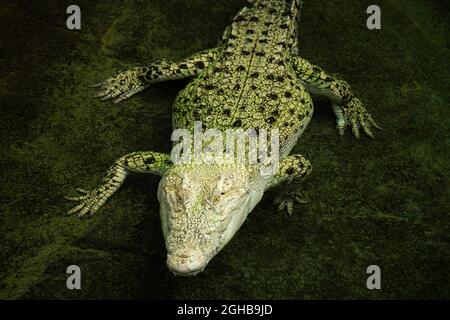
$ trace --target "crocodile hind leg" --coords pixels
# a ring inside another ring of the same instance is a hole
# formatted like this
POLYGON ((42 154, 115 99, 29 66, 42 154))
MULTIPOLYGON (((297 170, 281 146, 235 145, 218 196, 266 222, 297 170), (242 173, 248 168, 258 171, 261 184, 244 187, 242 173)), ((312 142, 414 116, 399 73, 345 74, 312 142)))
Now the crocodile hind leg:
POLYGON ((144 173, 151 173, 161 175, 171 167, 170 155, 149 151, 145 152, 135 152, 124 156, 120 158, 111 166, 103 180, 102 184, 96 189, 90 192, 82 189, 75 189, 84 195, 77 197, 65 197, 67 200, 81 202, 69 211, 65 215, 71 215, 77 213, 80 218, 94 215, 98 210, 118 189, 125 180, 129 172, 144 173))
MULTIPOLYGON (((310 162, 306 158, 301 155, 292 155, 283 159, 280 163, 278 172, 268 186, 271 187, 283 183, 289 184, 293 181, 299 181, 306 177, 311 173, 312 169, 310 162)), ((301 192, 297 190, 293 191, 287 191, 285 187, 285 191, 275 199, 275 202, 278 206, 278 211, 286 210, 290 216, 293 212, 293 207, 295 203, 303 203, 307 202, 303 200, 301 192)))
POLYGON ((164 60, 154 62, 146 67, 138 67, 122 72, 103 82, 92 86, 97 87, 101 90, 97 96, 103 100, 115 99, 116 104, 146 89, 152 84, 159 82, 184 78, 198 75, 200 73, 216 60, 219 49, 210 49, 196 54, 180 62, 172 62, 164 60))
POLYGON ((291 59, 290 63, 306 90, 312 93, 327 96, 332 102, 333 110, 337 118, 337 128, 342 136, 346 127, 351 126, 354 135, 359 138, 361 128, 369 137, 374 138, 371 127, 374 127, 381 130, 372 117, 362 104, 360 100, 354 96, 352 89, 346 81, 338 79, 325 72, 319 67, 312 64, 304 58, 296 57, 291 59))

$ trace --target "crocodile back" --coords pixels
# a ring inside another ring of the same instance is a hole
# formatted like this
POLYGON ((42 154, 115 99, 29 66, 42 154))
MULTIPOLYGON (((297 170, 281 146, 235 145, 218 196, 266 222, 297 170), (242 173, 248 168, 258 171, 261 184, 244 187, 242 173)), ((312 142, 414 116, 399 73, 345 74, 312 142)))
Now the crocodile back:
POLYGON ((289 57, 296 54, 298 46, 297 39, 297 22, 299 1, 258 1, 251 7, 245 7, 237 14, 227 31, 220 56, 211 66, 196 78, 178 95, 174 107, 174 127, 179 128, 192 128, 194 121, 202 121, 204 127, 225 130, 229 128, 244 128, 267 129, 278 128, 280 132, 280 144, 285 153, 288 153, 310 120, 313 110, 311 99, 288 64, 289 57))

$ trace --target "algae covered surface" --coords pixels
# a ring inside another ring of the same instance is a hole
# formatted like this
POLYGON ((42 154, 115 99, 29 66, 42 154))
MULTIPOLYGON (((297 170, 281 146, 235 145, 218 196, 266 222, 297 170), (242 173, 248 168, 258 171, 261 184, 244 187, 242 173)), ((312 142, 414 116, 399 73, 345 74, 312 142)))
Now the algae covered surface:
POLYGON ((92 189, 98 185, 108 167, 120 156, 138 150, 170 151, 171 106, 177 93, 187 84, 187 80, 159 84, 119 105, 97 101, 90 86, 132 66, 145 65, 156 59, 178 60, 203 49, 214 47, 236 12, 247 3, 243 0, 76 1, 82 12, 82 30, 70 31, 66 27, 68 1, 6 1, 0 1, 0 128, 1 132, 0 235, 0 299, 239 299, 395 299, 450 298, 449 165, 450 14, 447 1, 378 0, 382 13, 382 29, 370 31, 366 26, 366 10, 372 1, 305 1, 300 28, 300 52, 303 57, 348 81, 384 130, 373 141, 366 137, 356 140, 348 131, 343 138, 337 134, 330 103, 319 97, 314 97, 316 110, 312 121, 294 150, 306 156, 313 164, 313 175, 301 186, 308 203, 297 205, 293 217, 277 212, 274 199, 280 190, 273 190, 266 195, 231 242, 212 260, 204 272, 195 277, 174 277, 165 266, 166 253, 160 225, 156 191, 158 178, 153 176, 131 176, 93 219, 83 221, 62 215, 74 205, 62 199, 77 187, 92 189), (82 290, 68 290, 66 268, 73 264, 81 267, 82 290), (368 290, 366 268, 378 264, 382 273, 382 290, 368 290))

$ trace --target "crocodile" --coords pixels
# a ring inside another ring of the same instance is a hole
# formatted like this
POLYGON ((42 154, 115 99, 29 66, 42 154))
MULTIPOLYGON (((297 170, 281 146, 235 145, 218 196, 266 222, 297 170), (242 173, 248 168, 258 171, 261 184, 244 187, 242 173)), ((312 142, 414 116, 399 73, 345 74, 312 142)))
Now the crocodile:
MULTIPOLYGON (((149 173, 161 176, 157 195, 160 206, 160 217, 167 253, 166 265, 176 275, 195 275, 203 271, 212 258, 231 240, 268 189, 280 184, 303 180, 311 171, 311 164, 302 154, 289 154, 310 121, 314 110, 311 94, 321 95, 328 98, 336 116, 337 132, 342 136, 347 127, 351 127, 353 135, 360 138, 360 130, 373 139, 373 128, 380 128, 355 94, 347 82, 328 73, 299 55, 298 25, 302 6, 302 0, 249 0, 248 4, 237 13, 216 47, 194 54, 188 58, 177 62, 165 60, 156 61, 145 67, 138 67, 122 72, 94 86, 99 90, 97 97, 103 100, 123 101, 159 82, 191 77, 189 84, 177 95, 173 107, 173 129, 193 130, 196 122, 201 122, 203 129, 213 128, 224 131, 231 128, 277 129, 279 133, 279 164, 275 173, 263 175, 258 169, 262 163, 250 164, 234 162, 224 164, 199 162, 176 164, 170 155, 152 151, 134 152, 121 157, 111 166, 99 187, 92 191, 76 188, 80 195, 65 198, 79 203, 66 214, 86 218, 92 217, 100 208, 119 188, 129 173, 149 173)), ((291 213, 293 204, 300 199, 293 193, 280 202, 280 208, 291 213)))

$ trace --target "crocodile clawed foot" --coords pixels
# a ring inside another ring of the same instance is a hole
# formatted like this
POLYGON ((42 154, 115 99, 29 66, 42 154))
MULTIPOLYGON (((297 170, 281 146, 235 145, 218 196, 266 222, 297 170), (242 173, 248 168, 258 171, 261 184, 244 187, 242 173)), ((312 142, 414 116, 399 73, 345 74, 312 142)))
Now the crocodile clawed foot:
POLYGON ((80 219, 92 217, 98 210, 106 200, 105 194, 100 190, 95 190, 91 192, 87 191, 83 189, 78 188, 75 190, 83 195, 75 197, 67 196, 63 197, 67 200, 77 202, 81 202, 66 213, 65 216, 70 216, 76 213, 80 219))
POLYGON ((286 193, 280 196, 275 199, 275 203, 277 206, 277 211, 279 212, 286 211, 290 217, 293 213, 294 209, 294 204, 298 203, 300 204, 304 204, 308 203, 308 201, 303 199, 303 195, 302 192, 298 191, 294 191, 286 193))
POLYGON ((90 86, 93 88, 97 88, 101 91, 96 95, 94 97, 98 98, 103 101, 115 99, 115 103, 121 102, 136 94, 141 92, 148 88, 149 86, 145 81, 143 76, 145 72, 145 68, 135 68, 127 71, 120 72, 115 76, 103 82, 90 86))
POLYGON ((381 127, 377 124, 369 113, 362 104, 360 100, 355 98, 344 108, 333 103, 333 107, 337 120, 337 129, 339 130, 339 134, 343 137, 346 127, 348 126, 350 127, 354 136, 359 139, 361 135, 360 136, 360 131, 362 131, 368 136, 373 139, 375 138, 372 128, 382 131, 381 127))

